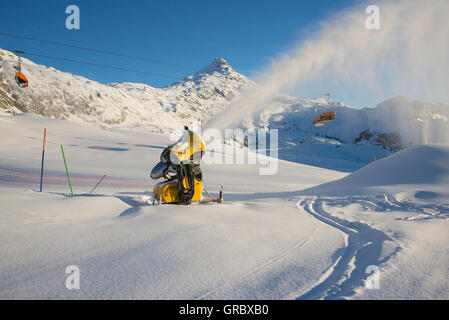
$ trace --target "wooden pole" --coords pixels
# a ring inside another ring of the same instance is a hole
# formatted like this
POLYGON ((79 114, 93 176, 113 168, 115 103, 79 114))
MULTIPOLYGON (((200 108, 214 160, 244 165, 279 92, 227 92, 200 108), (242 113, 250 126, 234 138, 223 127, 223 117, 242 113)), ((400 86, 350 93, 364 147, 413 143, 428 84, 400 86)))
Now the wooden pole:
POLYGON ((103 175, 103 176, 93 188, 90 192, 92 194, 93 192, 97 187, 103 180, 106 176, 106 174, 103 175))

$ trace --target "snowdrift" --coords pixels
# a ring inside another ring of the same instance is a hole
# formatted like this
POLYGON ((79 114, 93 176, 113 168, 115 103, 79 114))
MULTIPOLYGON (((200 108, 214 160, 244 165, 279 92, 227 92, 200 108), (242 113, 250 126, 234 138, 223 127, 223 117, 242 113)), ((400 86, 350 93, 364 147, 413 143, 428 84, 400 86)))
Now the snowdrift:
MULTIPOLYGON (((392 187, 402 188, 405 189, 411 186, 425 186, 425 190, 437 190, 443 192, 449 190, 449 145, 422 145, 403 150, 388 157, 374 162, 341 179, 320 185, 306 190, 306 193, 334 195, 366 193, 369 188, 371 193, 374 188, 384 192, 392 187)), ((418 191, 423 195, 426 191, 418 191)))

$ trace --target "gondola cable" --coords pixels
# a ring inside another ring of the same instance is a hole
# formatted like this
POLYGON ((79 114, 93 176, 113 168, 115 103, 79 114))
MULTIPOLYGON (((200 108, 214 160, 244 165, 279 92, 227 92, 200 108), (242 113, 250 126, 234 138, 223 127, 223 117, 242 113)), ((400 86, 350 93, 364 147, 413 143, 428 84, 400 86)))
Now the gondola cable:
POLYGON ((109 69, 113 69, 130 72, 138 73, 157 77, 160 77, 172 79, 179 79, 179 77, 164 74, 152 73, 138 70, 120 67, 108 65, 100 64, 79 60, 50 56, 37 54, 35 53, 25 52, 24 54, 31 56, 39 57, 43 58, 56 60, 87 65, 88 65, 105 68, 109 69))
POLYGON ((120 53, 98 49, 78 46, 66 43, 44 40, 26 36, 19 35, 8 33, 0 32, 0 35, 3 36, 21 39, 31 41, 54 45, 56 46, 60 46, 72 48, 87 51, 103 54, 110 55, 131 59, 143 61, 165 65, 180 68, 194 70, 198 69, 193 67, 177 64, 175 64, 159 60, 141 57, 134 56, 120 53))
MULTIPOLYGON (((27 52, 17 50, 12 51, 14 52, 18 54, 20 53, 19 58, 20 64, 30 65, 32 64, 27 64, 22 62, 20 58, 22 55, 26 55, 56 60, 69 62, 99 67, 109 69, 113 69, 122 71, 131 72, 147 75, 155 77, 159 77, 166 78, 174 80, 179 80, 179 77, 169 75, 165 74, 154 73, 133 69, 126 68, 115 66, 100 64, 79 60, 65 58, 52 56, 43 55, 26 51, 27 52)), ((7 51, 11 51, 13 50, 9 50, 7 51)))

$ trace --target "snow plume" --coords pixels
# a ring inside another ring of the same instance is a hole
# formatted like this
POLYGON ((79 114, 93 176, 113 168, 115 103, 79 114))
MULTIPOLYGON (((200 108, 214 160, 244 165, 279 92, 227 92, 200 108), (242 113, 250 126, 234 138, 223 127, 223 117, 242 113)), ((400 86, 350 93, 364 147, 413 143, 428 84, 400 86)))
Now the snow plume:
POLYGON ((449 43, 447 39, 449 32, 449 0, 433 0, 429 1, 415 0, 389 1, 370 1, 335 14, 318 25, 290 50, 274 59, 271 64, 255 78, 258 85, 241 98, 236 100, 220 115, 206 123, 205 127, 221 129, 236 126, 244 119, 269 105, 270 98, 281 92, 294 93, 303 93, 312 88, 322 90, 339 88, 347 92, 347 99, 352 95, 365 94, 378 101, 391 96, 402 95, 416 99, 431 101, 449 101, 449 93, 447 89, 449 74, 449 43), (370 15, 364 11, 370 5, 376 5, 380 11, 380 29, 368 29, 365 24, 370 15))

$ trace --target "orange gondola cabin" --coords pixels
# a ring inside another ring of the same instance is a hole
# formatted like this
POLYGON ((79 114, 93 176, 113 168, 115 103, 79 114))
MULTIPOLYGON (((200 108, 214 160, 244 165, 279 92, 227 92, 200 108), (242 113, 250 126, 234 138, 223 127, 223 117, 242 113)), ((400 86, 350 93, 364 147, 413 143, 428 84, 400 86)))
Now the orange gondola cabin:
POLYGON ((336 116, 335 112, 323 112, 325 113, 321 113, 319 118, 314 118, 313 120, 313 124, 315 127, 324 126, 328 124, 328 121, 332 121, 335 120, 335 116, 336 116))
POLYGON ((23 73, 19 72, 17 72, 15 76, 16 81, 20 88, 21 87, 28 87, 28 81, 26 77, 23 73))

